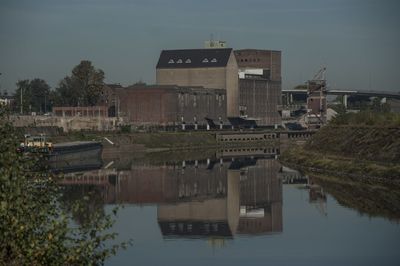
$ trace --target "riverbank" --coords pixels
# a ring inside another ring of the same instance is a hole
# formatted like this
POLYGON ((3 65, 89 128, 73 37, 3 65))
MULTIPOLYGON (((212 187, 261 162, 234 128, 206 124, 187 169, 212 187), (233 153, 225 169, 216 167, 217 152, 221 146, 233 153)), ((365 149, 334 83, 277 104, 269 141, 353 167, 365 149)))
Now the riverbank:
POLYGON ((400 185, 400 164, 395 162, 382 162, 365 160, 358 158, 340 155, 332 155, 327 152, 323 153, 309 150, 307 145, 303 147, 298 146, 285 151, 280 158, 282 162, 290 167, 298 169, 305 172, 316 173, 324 173, 356 181, 362 181, 366 183, 374 183, 377 181, 384 183, 394 183, 400 185))
POLYGON ((332 195, 337 200, 340 205, 357 210, 362 215, 366 215, 370 217, 385 217, 393 221, 398 222, 400 221, 400 191, 399 186, 395 187, 391 184, 378 182, 374 181, 369 184, 346 178, 330 175, 323 173, 318 174, 314 173, 309 177, 313 183, 322 187, 325 193, 332 195))
POLYGON ((284 163, 307 172, 322 173, 338 176, 352 180, 356 180, 366 182, 387 182, 400 184, 400 127, 396 124, 392 124, 388 126, 382 125, 376 125, 360 124, 352 125, 346 124, 334 123, 323 128, 310 138, 304 146, 291 148, 287 150, 282 154, 281 159, 284 163))
POLYGON ((176 149, 202 147, 208 147, 212 148, 217 146, 217 142, 214 134, 207 132, 165 132, 143 133, 120 133, 98 132, 72 132, 67 134, 53 137, 51 138, 54 143, 60 142, 82 140, 92 140, 101 141, 106 145, 112 145, 121 148, 134 145, 143 147, 143 149, 150 150, 164 150, 173 148, 176 149))
POLYGON ((74 141, 85 141, 90 140, 101 141, 107 149, 111 147, 117 148, 121 151, 138 150, 147 152, 170 151, 198 150, 211 149, 244 147, 266 147, 279 145, 280 141, 279 139, 275 138, 268 139, 256 138, 246 141, 232 141, 228 142, 218 141, 217 135, 222 132, 210 131, 190 131, 188 132, 158 132, 136 133, 116 133, 104 132, 71 132, 67 134, 55 136, 51 137, 51 142, 56 143, 74 141))

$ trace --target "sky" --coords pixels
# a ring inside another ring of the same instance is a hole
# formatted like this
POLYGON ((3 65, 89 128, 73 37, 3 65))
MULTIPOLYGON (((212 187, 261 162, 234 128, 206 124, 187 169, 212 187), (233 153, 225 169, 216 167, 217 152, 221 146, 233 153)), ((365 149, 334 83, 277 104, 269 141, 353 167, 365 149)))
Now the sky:
POLYGON ((282 88, 291 88, 311 78, 322 66, 326 66, 329 87, 333 89, 347 89, 393 91, 400 92, 399 80, 400 72, 400 0, 281 0, 277 1, 267 0, 130 0, 0 0, 0 86, 0 90, 14 91, 16 82, 21 79, 43 78, 53 89, 82 60, 88 60, 105 72, 106 82, 127 85, 140 81, 155 83, 155 67, 162 49, 203 48, 205 40, 212 38, 227 41, 229 47, 236 49, 252 48, 282 50, 282 88))

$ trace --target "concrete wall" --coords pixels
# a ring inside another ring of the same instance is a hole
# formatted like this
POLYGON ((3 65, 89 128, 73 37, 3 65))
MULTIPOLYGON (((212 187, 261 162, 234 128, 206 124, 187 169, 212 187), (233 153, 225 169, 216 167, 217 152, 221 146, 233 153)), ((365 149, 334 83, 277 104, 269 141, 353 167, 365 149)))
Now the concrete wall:
POLYGON ((81 117, 77 116, 73 117, 59 117, 37 116, 12 116, 11 118, 15 127, 57 127, 62 128, 64 132, 86 130, 110 131, 116 130, 117 126, 121 121, 117 118, 99 117, 96 118, 92 117, 81 117))
POLYGON ((227 116, 230 117, 238 117, 239 115, 239 89, 238 70, 238 66, 234 55, 232 51, 227 66, 226 70, 226 74, 227 108, 227 116))
POLYGON ((180 68, 174 69, 170 68, 166 69, 156 69, 156 85, 167 85, 190 86, 202 86, 205 88, 211 88, 226 89, 226 68, 222 67, 215 67, 211 68, 180 68))
POLYGON ((192 87, 197 86, 201 86, 205 88, 220 89, 226 90, 227 102, 227 116, 238 116, 239 112, 238 105, 238 70, 236 60, 233 53, 231 53, 226 67, 195 68, 156 69, 156 81, 157 85, 174 85, 192 87))

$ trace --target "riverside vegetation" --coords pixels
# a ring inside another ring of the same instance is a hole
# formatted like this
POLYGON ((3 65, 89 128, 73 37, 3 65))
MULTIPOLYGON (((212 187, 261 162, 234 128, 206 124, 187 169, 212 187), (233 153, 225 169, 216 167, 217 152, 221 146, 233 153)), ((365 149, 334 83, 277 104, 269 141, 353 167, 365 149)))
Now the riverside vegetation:
POLYGON ((128 243, 112 244, 108 243, 116 237, 116 233, 110 233, 116 211, 109 215, 101 212, 85 212, 85 206, 90 203, 91 195, 87 195, 71 202, 63 201, 63 188, 57 184, 57 177, 41 167, 39 156, 27 156, 15 151, 20 139, 19 135, 8 119, 7 113, 4 109, 0 109, 0 242, 0 265, 101 265, 120 248, 124 248, 128 243), (73 222, 75 216, 85 217, 77 222, 73 222))
POLYGON ((294 165, 308 171, 339 175, 355 179, 361 179, 365 182, 381 180, 383 182, 388 182, 399 185, 400 181, 400 115, 386 112, 380 112, 365 111, 358 113, 349 113, 340 115, 327 125, 320 130, 302 147, 295 147, 286 151, 280 159, 288 164, 294 165))
POLYGON ((385 217, 396 222, 400 221, 400 115, 386 112, 372 112, 367 110, 356 114, 342 114, 337 117, 328 125, 319 130, 304 146, 296 146, 284 152, 281 157, 283 163, 303 171, 312 178, 313 182, 323 187, 324 191, 334 196, 341 205, 357 210, 362 215, 385 217))

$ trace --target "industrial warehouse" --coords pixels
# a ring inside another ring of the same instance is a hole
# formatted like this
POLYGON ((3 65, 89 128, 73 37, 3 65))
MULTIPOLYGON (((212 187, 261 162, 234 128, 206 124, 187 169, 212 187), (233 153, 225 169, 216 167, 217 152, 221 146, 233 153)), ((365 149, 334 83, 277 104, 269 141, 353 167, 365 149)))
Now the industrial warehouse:
POLYGON ((102 93, 101 106, 88 109, 84 107, 53 107, 53 113, 57 116, 77 116, 118 117, 126 124, 146 127, 155 126, 187 128, 219 128, 236 126, 263 127, 278 127, 281 123, 281 116, 278 109, 281 103, 281 51, 247 49, 243 50, 234 50, 230 48, 225 48, 225 42, 217 41, 207 41, 206 48, 199 49, 162 50, 156 66, 156 84, 148 85, 141 83, 125 87, 113 84, 105 85, 102 93))

